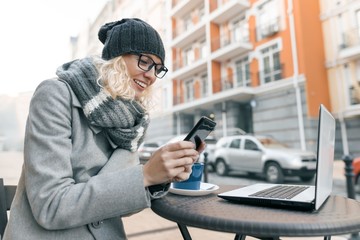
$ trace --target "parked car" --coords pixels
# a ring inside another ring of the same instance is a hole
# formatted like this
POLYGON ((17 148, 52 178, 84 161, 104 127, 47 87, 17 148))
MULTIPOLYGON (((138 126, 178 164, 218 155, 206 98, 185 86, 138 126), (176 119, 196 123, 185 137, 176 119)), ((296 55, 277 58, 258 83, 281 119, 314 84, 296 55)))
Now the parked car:
POLYGON ((167 137, 162 137, 151 139, 146 140, 140 145, 138 150, 140 163, 143 164, 145 164, 149 159, 153 153, 154 152, 160 147, 166 143, 168 142, 168 140, 173 136, 165 136, 167 137))
POLYGON ((354 159, 352 165, 353 163, 352 167, 353 165, 353 170, 355 178, 354 177, 355 181, 354 180, 355 184, 355 188, 357 192, 360 192, 360 157, 358 157, 354 159))
POLYGON ((223 137, 217 142, 214 157, 210 162, 218 175, 227 175, 229 171, 233 170, 249 172, 249 174, 260 173, 264 174, 267 181, 273 183, 279 183, 283 182, 285 176, 299 176, 302 181, 310 181, 314 176, 316 172, 316 154, 313 152, 294 149, 289 148, 270 137, 246 135, 223 137))

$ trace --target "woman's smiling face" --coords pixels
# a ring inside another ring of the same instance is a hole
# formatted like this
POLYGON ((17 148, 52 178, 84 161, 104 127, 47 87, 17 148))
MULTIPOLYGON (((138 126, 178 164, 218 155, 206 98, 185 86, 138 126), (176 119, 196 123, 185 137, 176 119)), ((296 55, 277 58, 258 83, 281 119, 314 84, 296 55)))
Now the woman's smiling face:
MULTIPOLYGON (((140 95, 149 87, 156 81, 155 70, 153 66, 149 71, 145 71, 140 68, 139 67, 139 63, 140 55, 128 54, 127 55, 123 55, 123 58, 126 65, 129 76, 131 78, 130 85, 135 91, 137 96, 140 95)), ((161 64, 161 60, 157 56, 150 54, 143 54, 143 56, 146 56, 151 59, 154 63, 159 64, 161 64)))

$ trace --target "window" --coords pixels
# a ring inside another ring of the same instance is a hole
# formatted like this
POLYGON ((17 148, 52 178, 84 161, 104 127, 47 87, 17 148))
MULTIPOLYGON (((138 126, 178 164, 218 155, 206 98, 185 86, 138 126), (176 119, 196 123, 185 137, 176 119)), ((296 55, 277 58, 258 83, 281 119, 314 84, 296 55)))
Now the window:
POLYGON ((238 149, 240 148, 240 139, 235 139, 234 141, 233 139, 229 147, 231 148, 238 149))
POLYGON ((245 87, 250 86, 251 83, 250 74, 249 64, 248 57, 243 58, 243 59, 236 61, 235 66, 236 64, 236 81, 237 87, 245 87))
POLYGON ((259 149, 256 143, 251 140, 247 139, 246 138, 245 143, 244 149, 247 150, 257 150, 259 149))
POLYGON ((352 79, 351 77, 350 70, 347 64, 344 65, 345 80, 346 79, 350 79, 349 84, 349 99, 350 105, 355 105, 360 104, 360 60, 357 60, 355 65, 356 69, 355 79, 352 79))
POLYGON ((339 39, 339 45, 340 49, 346 48, 349 47, 350 41, 349 43, 349 38, 348 40, 343 26, 345 26, 348 24, 344 25, 343 25, 344 23, 343 18, 341 14, 339 14, 337 18, 337 25, 338 31, 337 31, 339 39))
POLYGON ((241 20, 237 20, 232 23, 233 41, 234 42, 249 41, 249 28, 248 23, 245 19, 245 17, 244 16, 241 20))
POLYGON ((360 60, 359 58, 356 62, 356 79, 359 85, 360 83, 360 60))
POLYGON ((280 58, 280 52, 277 44, 276 44, 269 47, 262 50, 261 49, 262 60, 263 70, 260 75, 260 76, 262 83, 267 83, 282 79, 281 69, 280 58))
POLYGON ((221 41, 221 47, 224 47, 230 44, 231 42, 231 30, 228 24, 223 24, 221 27, 220 31, 221 41))
POLYGON ((194 98, 194 83, 193 79, 192 79, 185 81, 185 101, 188 102, 193 100, 194 98))
POLYGON ((201 93, 203 97, 206 97, 208 94, 208 82, 207 73, 206 73, 202 75, 201 76, 201 93))
POLYGON ((205 15, 205 7, 206 6, 202 5, 199 10, 199 18, 200 22, 204 19, 205 15))
POLYGON ((193 48, 189 48, 184 51, 185 52, 184 57, 184 66, 187 66, 194 62, 194 53, 192 49, 193 48))
POLYGON ((199 45, 200 51, 200 59, 203 59, 207 57, 207 52, 206 41, 205 39, 201 41, 199 45))
POLYGON ((184 32, 185 32, 190 29, 192 25, 192 21, 191 14, 186 14, 188 15, 185 15, 183 19, 184 25, 184 32))
POLYGON ((356 12, 356 18, 357 34, 357 43, 360 43, 360 10, 359 8, 356 12))

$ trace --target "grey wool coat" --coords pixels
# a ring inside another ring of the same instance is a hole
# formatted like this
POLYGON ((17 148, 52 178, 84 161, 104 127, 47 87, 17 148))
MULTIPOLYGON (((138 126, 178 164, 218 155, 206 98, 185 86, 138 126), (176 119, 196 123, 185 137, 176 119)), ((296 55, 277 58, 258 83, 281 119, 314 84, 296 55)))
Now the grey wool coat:
POLYGON ((67 84, 55 79, 43 81, 36 90, 31 101, 29 114, 27 122, 24 152, 24 164, 16 195, 11 208, 10 216, 3 240, 33 239, 38 240, 66 240, 70 239, 79 240, 99 239, 104 240, 126 239, 121 217, 127 216, 147 208, 151 205, 151 199, 163 196, 167 190, 151 191, 143 186, 143 169, 139 162, 137 154, 121 149, 114 149, 100 129, 89 126, 84 115, 79 101, 67 84))

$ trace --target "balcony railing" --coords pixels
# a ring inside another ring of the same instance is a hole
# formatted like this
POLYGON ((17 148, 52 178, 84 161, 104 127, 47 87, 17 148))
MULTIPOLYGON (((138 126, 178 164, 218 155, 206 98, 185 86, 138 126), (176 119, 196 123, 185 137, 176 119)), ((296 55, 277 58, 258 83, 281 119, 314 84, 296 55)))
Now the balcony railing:
POLYGON ((183 60, 178 59, 178 60, 173 61, 173 66, 172 64, 173 70, 174 71, 176 71, 188 66, 192 65, 201 60, 205 58, 204 57, 200 57, 191 61, 187 62, 183 60))
MULTIPOLYGON (((194 83, 193 87, 195 91, 192 91, 192 95, 186 95, 190 93, 185 93, 185 94, 182 101, 180 96, 175 96, 174 94, 173 99, 174 105, 176 105, 189 102, 209 96, 209 89, 208 84, 204 83, 204 81, 208 81, 208 79, 202 79, 199 85, 196 88, 195 83, 194 83)), ((183 81, 180 82, 184 83, 183 81)))
POLYGON ((230 76, 222 77, 219 79, 214 79, 215 84, 218 86, 220 85, 220 87, 221 91, 225 91, 236 88, 247 87, 251 87, 251 83, 252 75, 250 71, 243 71, 239 72, 236 72, 230 76))
MULTIPOLYGON (((247 87, 251 87, 251 85, 254 75, 251 71, 247 71, 246 72, 236 73, 229 77, 229 76, 225 77, 220 80, 221 82, 221 90, 224 91, 235 88, 247 87)), ((270 69, 263 70, 258 72, 258 76, 262 83, 267 83, 275 81, 280 80, 283 78, 283 74, 284 64, 280 65, 270 69)))
POLYGON ((238 28, 236 29, 230 29, 229 32, 211 40, 211 49, 214 51, 232 44, 240 42, 249 42, 249 32, 246 28, 246 30, 243 28, 238 28))

